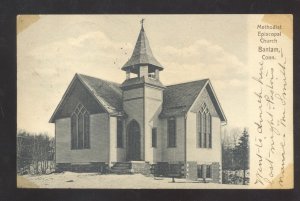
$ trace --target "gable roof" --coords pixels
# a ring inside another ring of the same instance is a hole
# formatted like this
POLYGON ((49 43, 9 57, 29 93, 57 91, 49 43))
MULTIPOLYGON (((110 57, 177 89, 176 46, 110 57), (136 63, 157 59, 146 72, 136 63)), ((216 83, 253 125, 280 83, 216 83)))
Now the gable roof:
POLYGON ((186 113, 194 102, 200 92, 204 87, 208 80, 209 79, 205 79, 203 80, 193 81, 191 82, 183 83, 172 85, 167 86, 163 93, 163 108, 161 113, 161 117, 165 117, 181 115, 186 113))
POLYGON ((150 47, 149 42, 143 27, 141 29, 137 40, 131 58, 126 62, 122 68, 122 70, 126 70, 127 69, 136 66, 134 65, 144 64, 148 64, 156 67, 161 70, 163 69, 162 65, 159 63, 153 55, 152 51, 150 47))
MULTIPOLYGON (((174 116, 183 115, 187 113, 190 109, 195 101, 201 94, 204 88, 208 87, 208 91, 211 95, 212 102, 215 106, 216 110, 219 115, 222 122, 227 122, 226 118, 218 100, 210 82, 209 79, 204 79, 195 81, 171 85, 167 86, 163 92, 163 103, 162 110, 159 116, 163 118, 174 116)), ((75 74, 73 79, 52 116, 49 122, 54 123, 56 118, 56 114, 60 107, 62 107, 65 98, 70 91, 74 81, 78 79, 86 88, 92 95, 96 99, 100 106, 104 108, 107 113, 114 115, 124 115, 122 105, 122 90, 120 84, 105 80, 85 75, 79 74, 75 74)))
POLYGON ((164 117, 168 117, 182 115, 189 111, 189 110, 197 98, 201 93, 206 86, 209 86, 212 95, 211 97, 213 102, 220 117, 222 122, 226 122, 226 118, 220 105, 217 99, 210 82, 209 79, 202 79, 204 80, 200 80, 189 82, 172 85, 167 86, 163 93, 163 108, 161 113, 160 116, 164 118, 164 117))
POLYGON ((94 95, 101 104, 110 113, 112 113, 122 111, 122 91, 120 88, 120 84, 105 80, 85 75, 79 74, 78 75, 78 76, 84 83, 94 95))
POLYGON ((86 88, 98 102, 100 106, 104 108, 107 113, 116 115, 118 114, 122 114, 122 91, 119 84, 112 82, 80 74, 75 74, 75 75, 72 81, 61 100, 52 116, 49 121, 50 123, 54 123, 54 122, 56 118, 56 114, 60 107, 62 107, 65 98, 70 91, 72 85, 73 85, 74 81, 78 79, 86 88))

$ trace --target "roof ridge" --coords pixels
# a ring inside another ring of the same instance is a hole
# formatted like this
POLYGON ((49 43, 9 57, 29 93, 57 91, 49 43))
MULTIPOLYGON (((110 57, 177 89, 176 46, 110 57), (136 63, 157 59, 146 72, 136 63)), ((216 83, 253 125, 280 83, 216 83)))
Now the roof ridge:
MULTIPOLYGON (((98 95, 95 91, 95 90, 86 80, 82 80, 82 76, 81 78, 80 74, 76 74, 79 76, 79 79, 85 86, 90 92, 98 101, 104 108, 108 113, 111 111, 109 111, 112 107, 113 109, 115 108, 111 106, 103 97, 98 95)), ((89 77, 91 76, 86 76, 89 77)))
POLYGON ((205 79, 198 80, 194 80, 186 82, 174 83, 175 84, 166 85, 166 87, 172 86, 179 85, 187 84, 200 81, 209 80, 209 78, 205 78, 205 79))
POLYGON ((120 85, 122 84, 113 81, 107 80, 101 78, 95 77, 88 75, 77 73, 75 73, 79 76, 83 76, 88 77, 95 79, 96 79, 110 83, 120 85))

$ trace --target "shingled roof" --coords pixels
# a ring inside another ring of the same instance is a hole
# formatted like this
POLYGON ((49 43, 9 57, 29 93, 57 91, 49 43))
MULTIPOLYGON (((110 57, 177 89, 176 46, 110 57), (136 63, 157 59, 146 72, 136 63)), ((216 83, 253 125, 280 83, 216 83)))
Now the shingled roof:
POLYGON ((204 79, 202 80, 194 81, 190 82, 167 86, 163 94, 163 108, 160 116, 165 117, 181 115, 187 112, 197 97, 208 81, 208 79, 204 79))
POLYGON ((49 121, 50 123, 54 123, 55 120, 57 115, 56 115, 63 103, 67 95, 72 87, 71 87, 75 80, 79 80, 93 96, 97 101, 109 114, 116 115, 122 115, 124 114, 122 108, 122 91, 119 84, 105 80, 85 75, 79 74, 75 74, 75 75, 72 81, 61 100, 49 121))
POLYGON ((183 115, 188 112, 192 105, 195 101, 198 96, 199 96, 205 87, 211 95, 211 99, 222 122, 226 124, 226 118, 219 102, 213 89, 209 79, 204 79, 200 80, 183 83, 172 85, 167 86, 163 93, 163 107, 161 112, 160 117, 165 118, 174 116, 183 115))
MULTIPOLYGON (((210 83, 208 79, 201 80, 167 86, 163 92, 163 104, 162 111, 160 117, 164 118, 173 116, 184 115, 190 108, 204 87, 206 87, 210 83)), ((98 102, 109 114, 118 115, 123 115, 125 114, 122 107, 122 90, 120 84, 105 80, 85 75, 80 74, 76 74, 73 80, 77 78, 79 79, 95 98, 98 102)), ((211 87, 211 91, 213 94, 213 101, 216 105, 216 109, 220 116, 222 122, 226 122, 226 117, 225 117, 217 99, 211 87)), ((63 97, 61 101, 56 110, 52 116, 49 122, 54 122, 56 112, 61 105, 64 99, 63 97)), ((65 95, 68 93, 70 86, 65 93, 65 95)))
POLYGON ((149 42, 147 38, 146 34, 143 27, 142 27, 139 34, 133 53, 130 59, 126 62, 122 68, 122 70, 125 70, 126 72, 126 69, 133 67, 136 65, 146 64, 154 66, 161 70, 163 69, 162 65, 159 63, 153 55, 152 51, 150 47, 149 42))
POLYGON ((84 83, 89 89, 105 109, 110 113, 117 113, 122 111, 122 91, 120 88, 120 84, 105 80, 85 75, 79 74, 78 75, 78 76, 84 83))

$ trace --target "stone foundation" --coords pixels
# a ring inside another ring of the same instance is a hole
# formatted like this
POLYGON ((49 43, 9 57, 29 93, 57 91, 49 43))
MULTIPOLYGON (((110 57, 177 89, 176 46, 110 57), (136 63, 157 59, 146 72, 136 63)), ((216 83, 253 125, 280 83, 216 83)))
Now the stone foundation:
MULTIPOLYGON (((207 171, 205 165, 207 164, 197 164, 197 162, 195 161, 188 161, 186 165, 186 177, 187 179, 197 181, 195 180, 204 181, 203 175, 202 178, 198 178, 198 166, 204 165, 203 169, 202 170, 202 175, 207 173, 205 172, 207 171), (206 170, 203 170, 204 169, 206 170)), ((221 183, 221 174, 220 176, 221 169, 220 165, 218 162, 214 162, 210 164, 211 166, 211 177, 209 178, 205 178, 205 182, 213 183, 221 183)))
POLYGON ((90 162, 92 163, 84 164, 80 164, 62 163, 57 163, 56 166, 55 171, 58 172, 68 171, 77 172, 94 172, 107 173, 108 171, 108 166, 106 163, 102 162, 90 162))
POLYGON ((131 165, 132 173, 140 173, 146 176, 149 176, 151 173, 150 168, 151 170, 151 164, 150 166, 149 162, 141 161, 131 161, 131 165))
POLYGON ((222 183, 221 178, 220 171, 221 173, 221 168, 219 163, 218 162, 214 162, 213 164, 212 162, 212 182, 215 183, 222 183))
POLYGON ((186 178, 190 180, 194 180, 192 181, 198 180, 197 163, 196 161, 188 161, 185 166, 186 170, 186 178))
POLYGON ((185 166, 183 162, 172 163, 164 162, 159 162, 155 164, 152 164, 151 167, 151 174, 152 174, 156 177, 171 177, 180 178, 184 178, 185 174, 185 166))

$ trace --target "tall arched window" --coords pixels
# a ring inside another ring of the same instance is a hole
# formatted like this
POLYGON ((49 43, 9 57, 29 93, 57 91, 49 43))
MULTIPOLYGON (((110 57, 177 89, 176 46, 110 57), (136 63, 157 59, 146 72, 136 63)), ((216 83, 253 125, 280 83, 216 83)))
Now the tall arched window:
POLYGON ((90 148, 90 134, 89 113, 86 109, 82 104, 78 104, 71 116, 71 149, 86 149, 90 148))
POLYGON ((199 112, 198 125, 198 147, 203 148, 210 148, 212 147, 212 143, 211 124, 211 116, 209 111, 205 103, 204 102, 199 112))

